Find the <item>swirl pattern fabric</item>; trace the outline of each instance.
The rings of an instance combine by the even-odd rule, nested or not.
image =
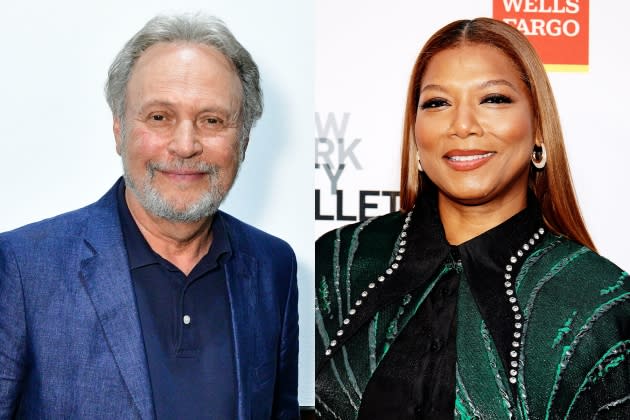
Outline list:
[[[360,418],[361,407],[369,403],[364,398],[380,398],[373,394],[365,395],[369,383],[412,318],[426,304],[427,298],[448,276],[455,273],[459,280],[457,297],[455,383],[452,405],[454,418],[515,419],[541,419],[630,418],[630,281],[626,273],[607,260],[584,247],[562,237],[549,233],[532,248],[515,275],[516,294],[523,310],[523,332],[520,338],[519,370],[516,385],[512,387],[493,335],[479,309],[467,280],[465,270],[458,270],[451,260],[440,253],[423,257],[440,259],[439,266],[427,281],[415,288],[400,288],[398,296],[367,298],[348,324],[344,323],[362,292],[392,264],[400,246],[400,234],[406,215],[393,213],[329,232],[317,241],[316,252],[316,413],[319,418],[348,420]],[[326,352],[333,340],[339,342],[328,356]],[[389,294],[385,287],[370,293]],[[399,366],[403,379],[406,366]],[[418,418],[410,409],[408,418]]]

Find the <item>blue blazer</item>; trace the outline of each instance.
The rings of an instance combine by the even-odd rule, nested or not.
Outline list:
[[[0,418],[154,419],[155,413],[151,388],[141,329],[116,204],[115,186],[99,201],[82,209],[40,222],[0,235]],[[237,408],[238,419],[298,419],[297,384],[297,363],[298,341],[296,268],[295,256],[288,244],[223,213],[234,254],[225,268],[231,311],[238,395]]]

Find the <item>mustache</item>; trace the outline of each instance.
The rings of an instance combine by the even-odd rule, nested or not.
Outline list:
[[[175,160],[167,162],[149,162],[147,165],[147,170],[152,176],[156,170],[169,172],[186,171],[204,173],[211,175],[215,175],[218,174],[219,170],[217,166],[204,162],[193,162],[182,160]]]

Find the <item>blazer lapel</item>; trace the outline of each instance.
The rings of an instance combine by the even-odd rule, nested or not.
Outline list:
[[[251,374],[255,352],[254,334],[252,330],[253,323],[251,319],[258,294],[258,288],[257,265],[256,260],[245,254],[241,253],[239,249],[235,247],[233,257],[228,262],[225,269],[227,288],[230,302],[232,321],[233,341],[235,352],[235,366],[238,394],[237,411],[239,419],[251,419],[252,406],[249,397],[251,393]]]
[[[135,301],[135,296],[129,271],[127,257],[116,207],[115,195],[110,192],[101,202],[107,205],[99,207],[97,212],[89,219],[85,242],[85,251],[81,264],[80,278],[100,321],[105,336],[121,376],[142,419],[154,419],[154,410],[151,389],[140,323]]]

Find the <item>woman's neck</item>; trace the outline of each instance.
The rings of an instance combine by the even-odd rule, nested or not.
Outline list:
[[[512,197],[508,200],[494,200],[490,202],[475,205],[463,204],[452,199],[439,192],[438,195],[438,207],[440,216],[448,243],[452,245],[459,245],[499,225],[527,207],[527,194],[525,190],[522,196]]]

